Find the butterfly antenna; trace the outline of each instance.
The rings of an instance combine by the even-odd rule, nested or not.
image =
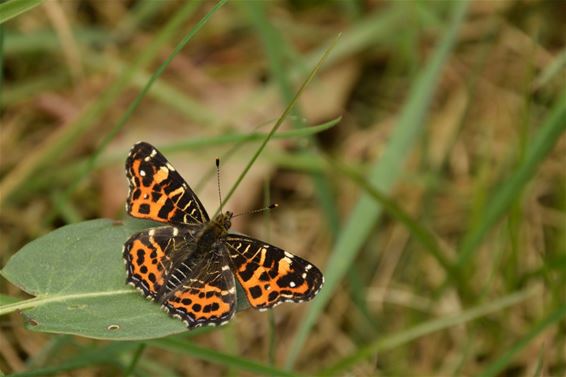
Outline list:
[[[249,211],[236,214],[232,216],[233,218],[236,217],[243,215],[248,215],[257,213],[262,212],[273,209],[278,207],[279,205],[275,203],[272,204],[266,207]]]
[[[223,204],[221,195],[220,182],[220,159],[218,158],[216,158],[216,163],[217,181],[218,192],[220,204],[220,213],[223,213]]]

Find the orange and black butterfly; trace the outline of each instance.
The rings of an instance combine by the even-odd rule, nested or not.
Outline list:
[[[161,222],[166,225],[145,230],[130,237],[124,245],[123,254],[127,272],[127,282],[140,290],[147,298],[157,301],[171,316],[182,319],[189,329],[206,325],[221,325],[227,323],[235,313],[237,305],[236,279],[242,287],[251,306],[260,310],[271,308],[283,302],[300,302],[312,299],[319,291],[324,281],[323,276],[319,269],[307,261],[265,242],[245,236],[227,233],[231,225],[232,212],[219,213],[212,221],[199,199],[180,175],[160,152],[148,143],[140,142],[133,146],[126,161],[126,172],[130,189],[125,209],[131,216]]]

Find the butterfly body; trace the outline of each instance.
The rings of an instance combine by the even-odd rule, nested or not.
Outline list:
[[[322,274],[315,266],[304,260],[267,243],[242,235],[230,233],[232,212],[221,213],[211,220],[199,199],[163,155],[148,143],[140,142],[133,146],[126,162],[126,172],[130,186],[126,209],[131,216],[162,222],[168,224],[133,234],[124,244],[123,255],[127,273],[127,282],[142,292],[147,298],[159,302],[170,315],[183,320],[189,328],[226,323],[235,314],[237,304],[236,279],[241,285],[251,306],[260,310],[270,308],[287,301],[298,302],[309,300],[317,294],[324,281]]]

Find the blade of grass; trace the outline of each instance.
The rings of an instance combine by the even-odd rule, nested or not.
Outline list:
[[[247,371],[259,375],[275,376],[290,377],[297,376],[297,374],[287,371],[279,369],[240,357],[220,352],[199,346],[193,343],[173,338],[167,338],[148,341],[147,344],[154,347],[184,354],[213,363],[235,368],[242,371]]]
[[[327,49],[309,75],[302,84],[293,98],[263,141],[250,160],[224,199],[224,203],[228,201],[253,164],[264,149],[269,141],[289,114],[300,96],[306,87],[312,80],[315,76],[335,45],[334,43]],[[335,40],[335,44],[337,41],[339,36]],[[216,212],[217,215],[219,209]]]
[[[125,69],[122,73],[99,98],[86,108],[80,116],[51,134],[46,140],[33,151],[6,176],[0,183],[0,207],[16,192],[20,192],[21,187],[26,185],[31,177],[44,171],[48,171],[52,169],[41,169],[50,163],[54,163],[58,157],[70,149],[73,143],[93,126],[96,122],[121,94],[131,82],[134,73],[151,62],[158,55],[161,48],[176,32],[179,28],[185,24],[186,20],[196,9],[197,2],[190,2],[180,9],[156,37],[134,60],[134,64],[129,69]]]
[[[165,144],[160,146],[160,150],[169,154],[175,153],[180,151],[205,149],[214,146],[226,144],[234,145],[235,142],[240,148],[248,142],[256,142],[262,140],[266,137],[267,133],[253,132],[252,133],[242,134],[235,133],[233,134],[183,140],[172,144]],[[74,180],[76,175],[86,167],[82,166],[87,164],[87,160],[85,159],[66,165],[65,167],[31,179],[27,182],[25,190],[23,189],[12,195],[12,202],[17,203],[26,199],[31,193],[44,188],[54,182],[62,182]],[[338,118],[325,123],[297,130],[290,130],[282,131],[274,135],[272,139],[281,139],[298,138],[321,132],[336,125],[341,120]],[[124,157],[123,153],[101,158],[95,162],[95,168],[98,169],[108,166],[123,163]],[[312,159],[317,156],[303,159],[304,163],[312,165]],[[215,174],[215,168],[212,168],[211,172]],[[322,171],[320,167],[314,171]],[[274,158],[275,163],[280,160]],[[298,169],[303,165],[298,164]],[[197,184],[194,188],[198,191]],[[288,156],[290,160],[294,156]],[[225,161],[225,154],[222,160]],[[318,163],[317,167],[322,166]]]
[[[62,373],[82,368],[104,364],[114,364],[118,363],[118,357],[122,354],[130,351],[136,348],[138,343],[132,342],[115,342],[103,347],[90,348],[80,353],[73,358],[58,362],[57,365],[20,372],[9,375],[15,377],[40,377],[52,375],[61,375]]]
[[[459,25],[463,20],[466,12],[468,1],[454,3],[449,27],[411,91],[404,107],[397,125],[393,131],[389,144],[378,162],[371,169],[368,181],[382,192],[388,192],[401,173],[403,164],[410,154],[415,140],[420,133],[428,108],[439,78],[442,67],[454,45]],[[380,214],[380,206],[366,193],[358,202],[351,214],[346,225],[338,237],[325,270],[325,285],[315,300],[310,304],[305,318],[302,322],[293,341],[289,347],[290,351],[286,361],[286,367],[291,369],[299,355],[308,335],[328,301],[333,297],[334,291],[350,266],[377,220]]]
[[[270,22],[265,9],[265,4],[262,2],[241,2],[240,4],[247,13],[261,40],[269,62],[270,71],[276,82],[280,92],[280,96],[283,103],[289,103],[293,98],[293,85],[290,70],[286,69],[285,64],[285,51],[289,49],[281,32]],[[339,217],[330,183],[327,177],[319,173],[311,173],[311,177],[314,183],[318,201],[320,203],[324,213],[324,217],[328,223],[331,234],[337,234],[340,224]],[[302,128],[305,126],[299,105],[292,109],[293,116],[292,123],[295,128]],[[315,139],[310,139],[310,145],[304,148],[306,150],[317,150]],[[337,41],[333,41],[334,46]]]
[[[194,138],[182,141],[162,147],[164,151],[174,152],[183,150],[205,148],[216,145],[231,144],[238,142],[247,142],[264,140],[270,135],[263,132],[252,132],[244,134],[236,134],[238,133],[223,135],[213,136],[200,139]],[[271,139],[278,139],[301,138],[310,136],[324,131],[337,125],[341,119],[340,117],[330,121],[314,126],[291,130],[286,130],[276,134],[271,135]]]
[[[425,249],[431,253],[431,254],[444,269],[447,275],[452,275],[456,272],[451,263],[443,253],[436,239],[436,236],[418,223],[405,211],[356,171],[345,165],[336,161],[327,158],[327,161],[333,170],[347,177],[358,185],[381,206],[382,209],[406,227],[408,231],[416,240],[420,242]],[[452,277],[457,280],[457,276]]]
[[[34,8],[42,3],[42,0],[13,0],[5,2],[0,2],[0,25],[11,19],[17,16]]]
[[[179,89],[164,81],[155,81],[151,89],[152,90],[145,94],[163,103],[191,121],[200,124],[216,129],[220,129],[219,125],[218,116],[211,110]],[[92,70],[100,71],[102,66],[103,69],[118,72],[128,69],[128,65],[117,58],[108,56],[100,56],[100,54],[94,53],[87,53],[87,58],[85,62]],[[132,85],[143,90],[151,79],[152,76],[141,70],[134,74],[132,81]]]
[[[12,31],[7,33],[6,37],[6,55],[13,56],[20,54],[37,53],[51,53],[60,49],[60,42],[56,34],[51,30],[40,30],[23,34]],[[82,46],[89,46],[111,43],[113,43],[113,38],[106,32],[102,30],[94,28],[77,28],[73,30],[74,36]]]
[[[66,193],[70,194],[92,170],[96,161],[102,152],[116,135],[122,130],[147,93],[151,88],[154,82],[160,77],[171,62],[185,47],[192,39],[204,26],[216,11],[224,5],[227,0],[219,0],[213,8],[203,17],[199,21],[185,36],[163,63],[158,68],[150,78],[145,86],[128,107],[126,111],[122,116],[117,123],[105,136],[91,155],[86,167]],[[193,6],[185,7],[186,11],[189,15],[197,8],[198,2],[187,3]]]
[[[477,248],[489,232],[506,212],[522,192],[527,183],[531,180],[536,172],[537,168],[559,140],[560,135],[566,130],[566,89],[549,114],[530,144],[530,148],[526,151],[524,160],[511,176],[505,180],[497,190],[488,204],[484,213],[479,220],[475,222],[463,240],[459,249],[458,267],[462,269],[467,264]]]
[[[353,354],[342,359],[333,365],[315,374],[322,376],[339,375],[345,374],[343,372],[354,366],[360,362],[372,357],[379,352],[392,349],[432,333],[468,322],[495,312],[500,311],[508,307],[525,301],[540,294],[541,290],[537,288],[525,291],[517,292],[501,298],[496,301],[490,300],[489,302],[467,310],[460,313],[429,321],[416,326],[393,335],[382,337],[367,345],[359,348]]]
[[[566,317],[566,305],[562,305],[555,310],[545,318],[537,323],[527,334],[518,341],[506,352],[498,358],[478,375],[482,377],[487,377],[500,375],[504,368],[512,361],[513,357],[530,345],[533,340],[549,327],[557,323]]]
[[[136,365],[137,366],[142,354],[146,347],[145,343],[140,342],[134,352],[134,354],[130,363],[127,368],[124,372],[123,376],[128,377],[132,375],[136,369]]]

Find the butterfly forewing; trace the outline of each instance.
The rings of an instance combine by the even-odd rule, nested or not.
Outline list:
[[[324,280],[322,274],[316,267],[305,260],[267,243],[246,236],[229,234],[224,238],[229,251],[232,267],[239,282],[246,293],[247,299],[252,307],[260,309],[270,308],[282,302],[300,302],[312,299],[319,292]]]
[[[126,161],[126,173],[129,183],[129,193],[126,205],[127,212],[134,217],[169,223],[205,223],[210,220],[204,207],[198,198],[188,185],[162,154],[149,144],[144,142],[139,142],[133,146]]]

